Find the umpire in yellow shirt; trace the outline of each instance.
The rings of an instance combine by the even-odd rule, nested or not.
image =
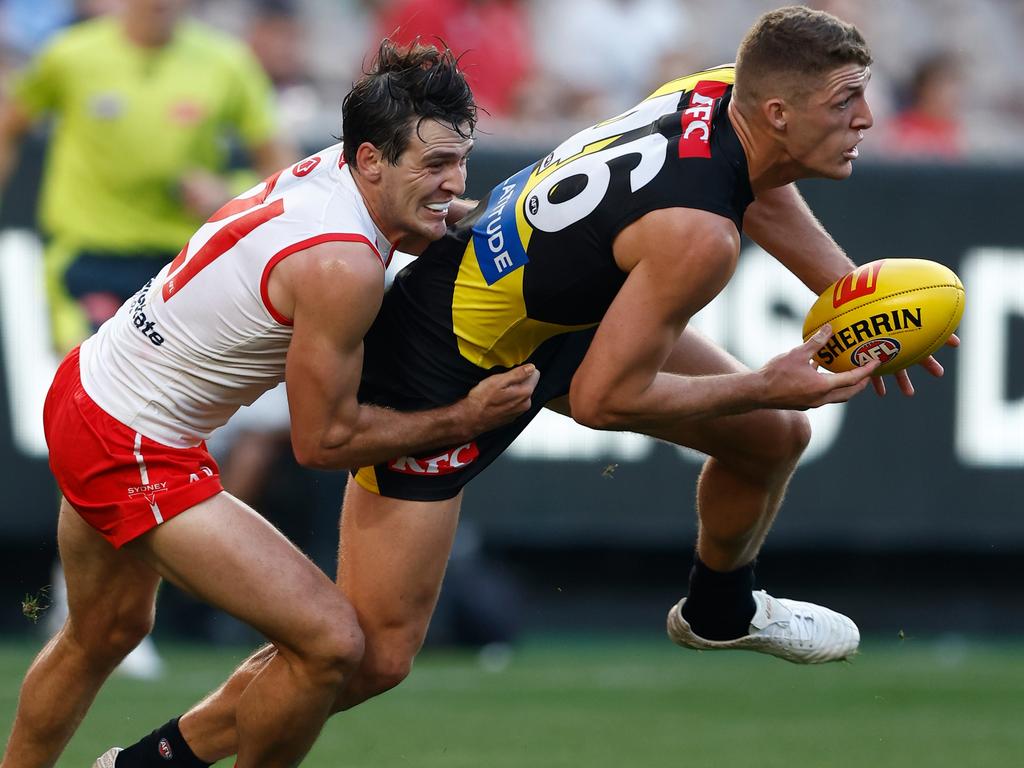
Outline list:
[[[232,180],[224,174],[232,137],[245,148],[255,169],[264,177],[295,160],[295,153],[275,137],[272,88],[255,58],[242,43],[183,17],[188,0],[126,0],[122,13],[82,22],[57,35],[17,79],[0,109],[0,183],[9,175],[19,139],[40,119],[51,114],[56,120],[48,149],[38,216],[46,244],[46,280],[53,313],[55,343],[61,351],[70,349],[101,323],[181,249],[192,233],[224,200],[255,182],[254,178]],[[7,189],[7,197],[19,194],[16,187]]]

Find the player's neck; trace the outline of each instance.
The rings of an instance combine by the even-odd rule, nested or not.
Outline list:
[[[803,177],[798,166],[784,153],[780,145],[756,119],[750,119],[733,99],[728,106],[728,115],[746,156],[751,187],[755,195],[766,190],[782,186]]]
[[[373,184],[362,177],[352,165],[348,165],[349,171],[359,194],[362,198],[365,206],[376,228],[390,244],[396,244],[400,239],[400,234],[389,230],[384,227],[384,220],[380,212],[381,205],[379,197]]]
[[[153,18],[149,15],[135,11],[130,5],[123,13],[121,19],[122,28],[127,39],[133,44],[142,48],[160,48],[170,43],[173,38],[177,23]]]

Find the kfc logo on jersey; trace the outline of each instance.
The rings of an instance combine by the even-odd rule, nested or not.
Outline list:
[[[313,156],[302,161],[295,165],[292,170],[294,176],[299,177],[304,177],[314,170],[320,162],[320,156]]]
[[[681,117],[681,131],[678,154],[679,158],[710,158],[711,154],[710,145],[711,123],[716,103],[725,93],[728,86],[725,82],[699,81],[692,91],[688,107],[683,110]]]
[[[430,457],[401,457],[388,462],[388,468],[393,471],[405,474],[416,475],[441,475],[450,474],[459,470],[476,460],[479,456],[479,450],[474,441],[447,452]]]

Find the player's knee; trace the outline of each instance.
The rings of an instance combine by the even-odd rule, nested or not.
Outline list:
[[[796,411],[780,411],[777,418],[776,439],[772,441],[775,448],[775,454],[773,458],[778,462],[786,464],[795,463],[804,452],[811,438],[811,428],[810,421],[804,413]]]
[[[361,667],[359,673],[362,680],[362,687],[368,698],[388,691],[398,686],[409,676],[413,663],[412,655],[398,653],[379,657]]]
[[[756,439],[744,442],[740,449],[742,457],[774,475],[780,469],[791,470],[805,449],[811,437],[810,422],[802,412],[779,410],[765,413],[767,420],[761,423]]]
[[[108,617],[94,617],[99,620],[75,621],[69,620],[63,629],[66,639],[76,645],[90,657],[107,661],[116,664],[138,646],[153,629],[154,615],[152,610],[141,610],[115,614]]]
[[[363,634],[355,620],[337,618],[325,620],[320,627],[310,633],[300,652],[300,656],[308,674],[322,684],[332,684],[339,685],[353,675],[363,659],[365,643]]]
[[[113,653],[121,657],[125,656],[137,647],[153,629],[154,621],[153,611],[143,611],[124,616],[113,626],[108,629],[106,643],[111,649]]]
[[[744,438],[732,441],[727,448],[713,454],[716,460],[752,481],[773,483],[791,473],[808,444],[811,436],[810,422],[801,411],[764,411],[760,416],[756,430],[746,432]]]

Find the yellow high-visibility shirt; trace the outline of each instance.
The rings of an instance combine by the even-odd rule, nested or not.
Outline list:
[[[193,21],[180,22],[170,43],[160,48],[146,49],[129,41],[118,18],[103,17],[73,26],[57,36],[16,80],[12,97],[33,116],[54,115],[56,122],[47,158],[40,205],[40,223],[46,233],[72,247],[110,251],[179,250],[201,223],[182,206],[178,182],[182,173],[191,169],[223,170],[232,133],[247,147],[269,140],[275,131],[270,81],[244,44]]]

